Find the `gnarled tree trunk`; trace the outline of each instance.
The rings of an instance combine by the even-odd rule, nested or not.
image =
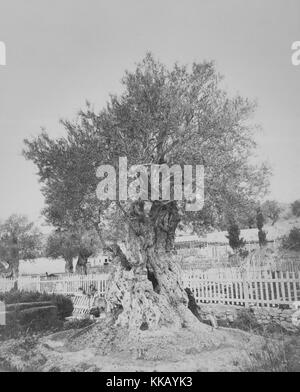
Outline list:
[[[69,274],[72,274],[74,272],[73,269],[73,258],[69,258],[65,259],[65,272]]]
[[[133,329],[155,329],[163,326],[172,325],[178,327],[188,326],[198,321],[188,308],[188,298],[181,281],[181,271],[175,260],[174,253],[174,243],[175,231],[179,221],[179,216],[176,202],[165,203],[157,201],[153,203],[149,214],[144,213],[144,202],[135,202],[132,206],[129,216],[125,240],[124,244],[114,246],[113,251],[115,256],[113,261],[114,269],[108,284],[107,299],[109,310],[118,310],[116,324]]]
[[[76,273],[86,275],[87,273],[87,265],[88,259],[91,255],[91,253],[83,250],[79,252],[78,258],[76,266]]]

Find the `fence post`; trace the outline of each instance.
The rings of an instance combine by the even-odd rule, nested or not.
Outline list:
[[[248,284],[247,275],[250,276],[244,272],[242,273],[243,279],[244,295],[245,307],[248,308],[249,306],[249,298],[250,300],[249,293],[249,288]]]

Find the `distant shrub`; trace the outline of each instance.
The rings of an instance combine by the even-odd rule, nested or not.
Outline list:
[[[300,228],[295,227],[291,229],[291,230],[287,236],[282,237],[281,242],[281,247],[284,249],[289,250],[300,251]]]
[[[300,200],[297,200],[291,204],[292,213],[297,217],[300,217]]]
[[[238,224],[233,220],[229,221],[228,234],[226,237],[228,238],[230,247],[234,250],[241,248],[245,245],[245,242],[243,238],[240,238],[240,230]]]
[[[256,217],[258,232],[258,238],[260,247],[261,247],[265,246],[267,242],[266,233],[263,229],[263,228],[265,221],[264,215],[261,209],[262,208],[258,208]]]
[[[265,221],[265,219],[261,209],[259,207],[257,210],[256,221],[258,230],[261,230],[263,228]]]

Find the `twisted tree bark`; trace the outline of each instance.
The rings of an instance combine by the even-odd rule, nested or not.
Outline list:
[[[181,281],[181,272],[174,256],[174,245],[175,231],[179,221],[179,216],[176,202],[165,203],[158,201],[153,203],[151,209],[147,215],[144,210],[144,203],[140,201],[133,204],[128,215],[128,223],[123,245],[114,245],[112,249],[114,256],[113,262],[114,270],[108,284],[107,299],[109,310],[117,310],[117,316],[116,324],[133,329],[156,329],[162,326],[172,325],[178,327],[188,326],[198,321],[188,308],[188,298]]]
[[[65,261],[65,272],[69,274],[71,274],[75,271],[72,270],[74,270],[73,265],[73,258],[66,258]]]
[[[76,265],[76,273],[86,275],[87,273],[87,265],[88,259],[92,254],[93,253],[84,249],[79,251],[78,259]]]

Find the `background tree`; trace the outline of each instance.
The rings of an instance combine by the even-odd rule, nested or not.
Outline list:
[[[257,210],[256,222],[257,220],[258,235],[259,243],[260,247],[264,246],[267,242],[266,237],[266,232],[262,229],[264,225],[265,219],[261,209],[259,207]]]
[[[273,200],[266,200],[262,205],[262,211],[263,215],[271,220],[271,224],[274,225],[277,221],[279,218],[281,210],[282,210],[277,201]]]
[[[300,200],[297,200],[295,201],[291,204],[292,212],[296,217],[300,217]]]
[[[194,325],[197,320],[188,309],[188,299],[180,278],[180,270],[173,256],[175,232],[180,220],[183,225],[191,223],[197,232],[218,225],[231,205],[237,211],[246,203],[263,195],[267,186],[268,170],[264,165],[257,167],[248,162],[255,148],[254,135],[255,128],[249,120],[256,108],[250,101],[239,96],[230,97],[220,86],[221,79],[212,62],[195,63],[190,67],[176,65],[170,70],[148,54],[133,72],[126,72],[123,81],[123,92],[119,97],[112,95],[106,107],[97,114],[89,104],[74,122],[63,121],[66,131],[66,137],[53,139],[45,132],[35,139],[25,141],[25,156],[36,164],[46,202],[45,214],[48,220],[57,227],[79,224],[92,225],[103,234],[106,218],[112,228],[117,220],[111,218],[116,216],[124,221],[122,236],[112,247],[114,270],[108,285],[107,298],[110,309],[118,309],[116,322],[120,325],[132,329],[143,327],[154,328],[164,325],[183,326]],[[117,201],[113,203],[99,202],[96,197],[96,188],[99,181],[96,176],[96,169],[103,163],[118,167],[119,157],[127,157],[129,166],[136,164],[192,165],[201,164],[205,166],[205,205],[202,211],[186,212],[187,201],[162,200],[148,201],[139,200]]]
[[[100,241],[98,233],[94,229],[89,231],[82,231],[78,233],[78,257],[76,265],[76,272],[80,274],[87,274],[87,266],[88,258],[96,254],[102,250],[101,245],[102,242]]]
[[[18,277],[19,271],[19,260],[33,259],[41,255],[42,249],[42,233],[35,227],[33,222],[30,222],[26,216],[13,214],[4,223],[0,225],[0,259],[9,264],[9,271],[14,277]]]
[[[65,268],[65,272],[69,273],[73,273],[73,259],[78,256],[78,239],[75,233],[70,232],[66,231],[60,231],[59,229],[54,231],[48,236],[47,240],[45,254],[46,252],[46,257],[55,258],[61,257],[66,261]]]
[[[73,259],[77,257],[76,268],[76,272],[82,274],[87,274],[87,263],[90,256],[97,253],[101,247],[99,240],[98,234],[94,231],[79,230],[78,225],[75,231],[57,229],[50,234],[47,240],[46,249],[46,257],[56,258],[61,257],[66,261],[65,270],[68,273],[73,273]]]

